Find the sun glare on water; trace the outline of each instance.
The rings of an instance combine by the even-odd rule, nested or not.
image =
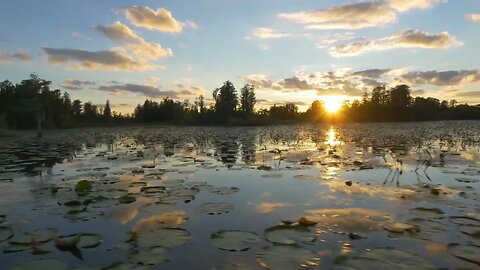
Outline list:
[[[322,98],[324,102],[325,109],[330,113],[334,113],[338,111],[342,106],[344,101],[346,100],[344,96],[326,96]]]

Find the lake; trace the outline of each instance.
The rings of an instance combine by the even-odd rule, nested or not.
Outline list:
[[[0,249],[0,264],[2,269],[325,269],[480,269],[480,121],[440,122],[258,127],[131,127],[46,131],[42,139],[34,138],[34,132],[18,132],[14,138],[0,138]]]

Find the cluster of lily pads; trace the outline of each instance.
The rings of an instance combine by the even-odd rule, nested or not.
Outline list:
[[[68,269],[73,263],[60,260],[57,254],[70,254],[81,261],[75,265],[98,265],[91,261],[81,262],[85,254],[119,251],[124,257],[94,269],[146,269],[170,263],[178,249],[189,245],[194,238],[202,237],[186,226],[193,217],[186,209],[193,210],[206,220],[234,216],[246,195],[244,190],[225,180],[220,185],[211,179],[199,180],[194,176],[204,172],[217,172],[222,178],[241,173],[247,178],[256,177],[262,189],[254,192],[268,191],[278,181],[289,181],[289,185],[306,185],[319,189],[317,201],[307,197],[300,213],[292,213],[299,219],[282,221],[271,227],[254,231],[243,230],[240,223],[236,228],[204,229],[211,237],[202,245],[207,249],[215,249],[231,258],[244,253],[260,267],[271,269],[331,268],[336,269],[435,269],[442,265],[474,268],[480,264],[480,200],[478,196],[480,169],[478,162],[480,131],[467,122],[452,124],[455,128],[434,130],[437,124],[415,126],[405,131],[386,125],[358,125],[340,126],[333,130],[328,127],[205,128],[175,127],[66,131],[39,142],[28,137],[0,142],[0,185],[11,189],[14,195],[28,193],[33,199],[22,199],[21,213],[11,213],[2,205],[13,205],[0,200],[0,260],[21,255],[34,257],[24,262],[8,263],[15,269]],[[89,229],[75,232],[54,227],[19,226],[18,218],[30,215],[50,217],[79,228],[90,228],[99,220],[119,220],[122,230],[117,243],[110,243],[104,232]],[[346,200],[332,208],[331,197]],[[357,176],[357,180],[344,179],[346,173]],[[362,202],[372,202],[386,205],[367,206]],[[379,178],[365,180],[363,174]],[[436,254],[424,256],[426,251]],[[439,257],[446,261],[435,261]]]

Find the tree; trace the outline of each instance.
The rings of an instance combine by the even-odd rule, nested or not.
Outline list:
[[[109,100],[107,100],[105,105],[104,107],[103,114],[104,118],[108,120],[112,118],[112,114],[110,106],[110,104]]]
[[[80,100],[77,99],[73,101],[71,109],[71,113],[74,118],[79,119],[81,119],[80,118],[82,114],[82,105]]]
[[[256,103],[256,99],[254,90],[254,86],[249,84],[247,84],[241,89],[240,106],[240,111],[245,115],[249,115],[253,114],[254,110],[254,107]]]
[[[403,108],[407,108],[412,102],[411,91],[409,86],[404,84],[400,85],[398,85],[391,89],[390,94],[390,103],[392,107]]]
[[[215,102],[215,111],[219,120],[222,122],[224,122],[234,115],[238,103],[238,99],[235,87],[230,81],[226,81],[223,86],[214,90],[213,95]]]
[[[199,96],[195,101],[195,106],[197,107],[197,111],[200,115],[204,115],[206,109],[205,107],[205,103],[203,95],[199,95]]]

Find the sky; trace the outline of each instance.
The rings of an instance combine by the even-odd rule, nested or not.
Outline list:
[[[259,107],[268,106],[278,103],[293,102],[303,108],[314,100],[333,95],[353,99],[383,83],[389,87],[402,83],[410,85],[414,96],[427,96],[473,104],[480,103],[480,0],[322,0],[165,0],[161,1],[99,0],[72,1],[68,0],[1,0],[0,5],[0,80],[21,81],[33,73],[52,82],[52,88],[68,91],[72,98],[103,105],[109,99],[116,112],[130,113],[136,105],[147,99],[159,100],[166,97],[192,101],[200,94],[211,100],[213,90],[229,79],[239,89],[246,83],[255,85]]]

